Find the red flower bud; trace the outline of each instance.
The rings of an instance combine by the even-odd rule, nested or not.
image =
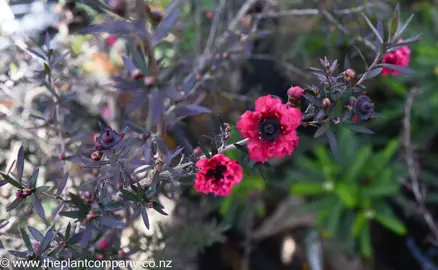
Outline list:
[[[139,69],[134,69],[134,71],[133,69],[131,73],[130,71],[130,75],[131,79],[136,80],[143,78],[144,76]]]
[[[155,78],[152,76],[147,76],[146,78],[145,76],[144,82],[147,87],[150,87],[154,85],[155,83]]]
[[[23,195],[26,197],[30,195],[31,195],[32,191],[31,189],[27,188],[26,187],[23,191]]]
[[[91,159],[95,161],[99,161],[101,158],[101,153],[98,151],[96,151],[91,154]]]
[[[59,156],[60,161],[61,160],[65,160],[66,158],[66,154],[65,153],[61,153]]]
[[[101,254],[97,254],[96,257],[97,260],[103,260],[104,258],[105,257]]]
[[[16,197],[20,199],[23,199],[27,197],[23,194],[23,190],[17,190],[16,193]]]
[[[296,98],[300,98],[302,97],[304,93],[304,89],[300,88],[302,87],[296,86],[294,87],[290,87],[287,91],[287,95],[290,97]]]
[[[108,240],[104,239],[100,240],[97,244],[97,245],[100,249],[105,250],[108,248],[109,244]]]
[[[326,108],[329,106],[330,106],[331,102],[330,99],[326,98],[324,98],[322,102],[323,107]]]
[[[214,15],[214,13],[210,11],[208,11],[206,12],[206,16],[209,20],[213,19]]]
[[[346,70],[345,70],[343,74],[344,78],[344,79],[346,82],[350,82],[354,79],[356,75],[356,71],[353,69],[348,69]]]

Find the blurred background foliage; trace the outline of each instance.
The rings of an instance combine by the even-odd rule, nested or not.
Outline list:
[[[422,188],[427,191],[425,201],[436,222],[438,195],[438,120],[438,4],[436,0],[412,1],[400,1],[402,18],[406,19],[412,12],[416,14],[406,32],[406,37],[419,33],[424,37],[421,42],[410,46],[412,54],[410,67],[417,72],[412,75],[375,78],[365,90],[375,103],[377,111],[385,117],[368,122],[366,126],[374,131],[375,135],[359,135],[345,129],[336,130],[340,151],[339,156],[333,157],[324,138],[312,138],[315,130],[300,130],[300,143],[291,158],[273,161],[272,168],[261,168],[262,173],[245,168],[245,177],[228,198],[212,198],[197,194],[190,187],[186,193],[194,205],[190,211],[199,211],[199,217],[184,219],[191,226],[177,227],[181,234],[171,234],[182,248],[195,249],[198,257],[198,269],[387,269],[399,270],[438,269],[426,267],[434,262],[435,244],[426,241],[430,233],[422,218],[424,212],[415,202],[409,186],[409,175],[405,157],[404,126],[406,103],[413,88],[419,90],[412,107],[411,128],[415,165]],[[205,102],[211,105],[220,116],[233,124],[244,109],[249,109],[255,97],[269,93],[285,98],[289,86],[310,84],[316,82],[304,68],[319,65],[319,57],[342,60],[346,54],[350,55],[354,68],[363,72],[363,62],[351,42],[351,37],[340,34],[335,25],[326,21],[323,16],[291,16],[263,19],[262,29],[272,32],[253,43],[253,55],[232,69],[237,74],[237,84],[230,73],[228,82],[214,87],[220,88]],[[90,87],[119,72],[124,67],[119,53],[125,48],[118,42],[110,48],[91,36],[79,34],[77,30],[93,21],[101,20],[102,15],[77,1],[76,16],[82,16],[84,25],[58,24],[55,28],[68,39],[61,42],[67,44],[72,54],[68,76],[82,82],[75,86]],[[157,49],[157,58],[168,67],[179,57],[181,61],[196,56],[206,39],[215,9],[220,1],[209,0],[187,1],[181,29],[168,37]],[[272,1],[278,10],[341,7],[345,8],[357,6],[372,1]],[[14,50],[4,50],[3,54],[9,54],[2,60],[4,77],[20,77],[25,64],[18,58],[13,57]],[[343,18],[342,24],[354,34],[368,35],[366,23],[358,16],[349,14]],[[374,1],[379,8],[373,11],[373,19],[377,16],[388,18],[397,1]],[[200,117],[187,123],[199,135],[210,128],[209,119]],[[222,19],[229,20],[243,1],[227,1],[229,11]],[[171,0],[149,0],[154,9],[164,10]],[[226,154],[245,165],[244,155],[238,148]],[[2,151],[7,152],[16,136],[2,142]],[[105,99],[92,92],[100,107],[106,104]],[[309,242],[309,237],[315,228],[320,237]],[[148,250],[146,243],[130,237],[130,241],[138,241],[141,249]],[[230,141],[239,141],[239,134],[233,129]],[[231,94],[223,94],[221,87],[235,89]],[[154,243],[159,240],[147,235],[147,243]],[[2,154],[2,168],[7,162],[7,154]],[[6,100],[1,99],[0,106],[10,107]],[[169,134],[168,143],[175,145],[175,139]],[[408,240],[414,241],[417,246],[408,245]],[[49,211],[55,205],[44,205]],[[363,57],[370,59],[365,49]],[[9,194],[1,193],[6,201]],[[196,222],[207,225],[202,229]],[[206,245],[199,253],[197,247]],[[103,113],[93,108],[95,114]],[[317,268],[320,263],[325,268]],[[87,103],[92,108],[95,104]]]

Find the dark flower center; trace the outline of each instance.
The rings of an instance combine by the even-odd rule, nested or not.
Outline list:
[[[259,131],[260,135],[264,140],[268,141],[272,141],[276,139],[281,132],[281,126],[279,122],[276,118],[267,118],[262,120],[261,120],[259,124]]]
[[[227,167],[221,164],[220,164],[216,166],[216,168],[208,170],[206,175],[208,178],[212,178],[214,183],[218,182],[219,180],[223,178],[223,175],[224,173],[227,169]]]

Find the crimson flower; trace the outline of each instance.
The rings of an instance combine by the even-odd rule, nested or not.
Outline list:
[[[242,180],[243,176],[243,171],[241,165],[236,161],[229,158],[223,154],[217,154],[209,158],[202,158],[196,162],[196,166],[199,170],[196,175],[196,178],[194,184],[194,188],[199,192],[207,194],[212,193],[218,196],[227,196],[231,194],[232,188]]]
[[[404,67],[408,66],[408,65],[410,61],[410,54],[411,52],[408,46],[403,46],[395,50],[384,55],[383,60],[382,58],[382,63],[384,63],[396,65]],[[395,70],[385,67],[383,67],[382,72],[382,76],[393,75],[399,75],[402,73],[399,71]],[[401,39],[398,43],[402,42],[402,40]]]
[[[258,98],[255,102],[255,111],[246,111],[241,117],[237,124],[237,128],[243,137],[248,138],[247,146],[249,153],[249,157],[256,162],[265,162],[270,158],[278,157],[279,158],[290,155],[298,144],[298,138],[296,130],[301,123],[302,114],[300,110],[282,103],[280,99],[267,95]]]

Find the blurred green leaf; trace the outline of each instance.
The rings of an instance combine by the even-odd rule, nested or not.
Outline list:
[[[318,195],[326,193],[321,183],[305,182],[301,182],[303,183],[297,183],[292,185],[291,190],[291,194],[299,196],[314,195]]]
[[[376,214],[375,219],[380,223],[392,231],[397,234],[402,235],[406,234],[407,232],[405,225],[399,220],[396,218],[391,216],[387,216],[378,214]]]

